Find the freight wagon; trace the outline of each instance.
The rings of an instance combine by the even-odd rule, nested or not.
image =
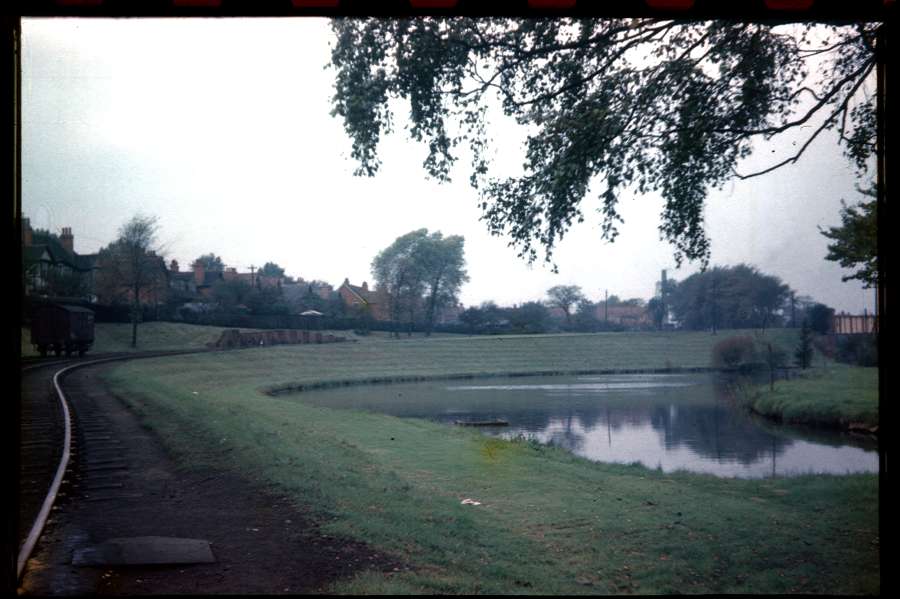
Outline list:
[[[58,356],[65,352],[67,356],[77,351],[80,357],[90,348],[94,340],[94,313],[90,309],[60,304],[49,304],[36,307],[33,313],[31,327],[31,343],[42,356],[46,356],[48,352],[52,351]]]

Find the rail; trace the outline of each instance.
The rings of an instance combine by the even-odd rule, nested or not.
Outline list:
[[[19,581],[37,542],[43,532],[63,481],[71,457],[72,427],[71,411],[60,381],[63,375],[73,370],[109,362],[209,352],[208,348],[197,350],[182,350],[121,354],[88,361],[78,361],[55,372],[53,376],[53,386],[62,408],[64,424],[63,452],[47,494],[25,540],[18,550],[16,576]],[[52,366],[72,360],[49,361],[29,360],[22,363],[21,370],[25,371],[40,367]]]

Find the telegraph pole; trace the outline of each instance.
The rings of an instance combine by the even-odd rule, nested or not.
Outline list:
[[[663,329],[664,329],[668,319],[668,309],[666,299],[667,277],[666,269],[662,269],[661,276],[660,290],[660,294],[662,306],[662,311],[663,315],[662,320]]]

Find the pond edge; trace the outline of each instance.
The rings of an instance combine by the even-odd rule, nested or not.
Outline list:
[[[342,387],[448,380],[463,380],[483,378],[582,375],[649,374],[677,374],[718,372],[723,369],[708,367],[671,367],[667,368],[602,369],[554,370],[532,371],[516,371],[489,373],[462,373],[423,375],[383,376],[360,379],[344,379],[303,383],[287,383],[268,386],[260,389],[263,394],[274,397],[302,392]]]

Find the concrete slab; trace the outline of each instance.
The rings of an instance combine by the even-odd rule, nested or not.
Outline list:
[[[211,551],[208,540],[152,536],[109,539],[101,544],[76,550],[73,554],[72,564],[77,566],[120,565],[150,565],[175,564],[214,563],[215,559]]]

